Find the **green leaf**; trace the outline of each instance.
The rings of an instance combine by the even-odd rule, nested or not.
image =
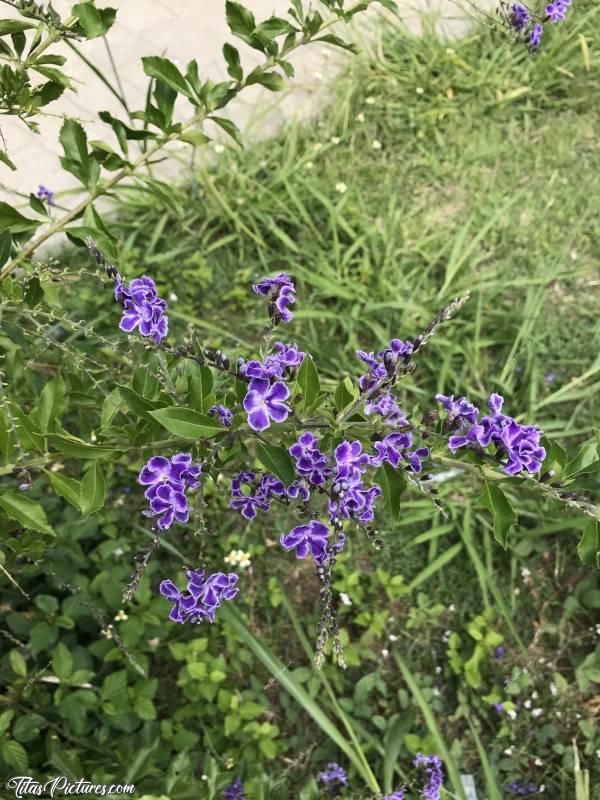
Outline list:
[[[28,218],[19,213],[14,207],[4,202],[0,202],[0,232],[5,232],[8,228],[13,233],[28,233],[33,231],[40,225],[39,221]]]
[[[295,478],[295,472],[293,462],[286,449],[283,447],[258,442],[256,448],[256,453],[259,460],[266,469],[280,479],[287,485],[291,484]]]
[[[352,402],[358,397],[350,378],[346,376],[340,383],[336,389],[334,396],[335,407],[338,412],[342,411]]]
[[[52,658],[52,667],[56,676],[62,680],[67,680],[72,673],[73,663],[72,656],[67,647],[63,643],[59,643],[54,650]]]
[[[64,409],[65,385],[61,377],[58,375],[45,383],[33,413],[34,419],[38,426],[41,433],[45,433],[51,428],[54,421],[60,419]]]
[[[585,565],[592,568],[600,569],[600,522],[596,520],[592,520],[583,530],[582,537],[578,545],[577,549],[580,560]]]
[[[175,91],[189,97],[191,96],[191,91],[184,77],[175,64],[168,59],[156,56],[142,57],[144,73],[150,77],[158,79]]]
[[[206,402],[213,390],[214,383],[214,379],[212,371],[209,367],[197,365],[191,366],[192,376],[190,380],[188,395],[188,399],[193,409],[205,413],[210,405]]]
[[[90,466],[81,483],[81,509],[83,514],[86,515],[99,510],[104,506],[106,487],[103,475],[97,462]]]
[[[0,506],[8,517],[16,521],[25,528],[48,534],[55,535],[47,521],[44,509],[40,504],[29,499],[21,494],[11,490],[6,490],[0,496]]]
[[[27,769],[28,762],[27,753],[21,744],[13,740],[5,740],[0,742],[0,754],[2,758],[9,766],[14,767],[19,770],[23,770]]]
[[[10,252],[12,244],[12,239],[10,230],[4,230],[0,235],[0,267],[4,265],[10,256]]]
[[[3,19],[0,22],[0,36],[10,35],[17,32],[21,32],[35,27],[34,23],[27,22],[23,20]]]
[[[99,9],[91,2],[82,2],[73,6],[71,13],[78,18],[79,23],[85,34],[86,38],[90,39],[102,36],[108,31],[115,21],[117,10],[113,8],[105,8]]]
[[[26,663],[24,657],[18,650],[14,649],[9,652],[9,662],[12,670],[18,675],[22,677],[26,677],[28,672]]]
[[[296,380],[296,390],[300,390],[302,394],[304,402],[304,409],[308,411],[319,395],[320,391],[320,383],[317,370],[311,357],[306,355],[298,372]]]
[[[145,398],[140,395],[130,387],[119,384],[117,384],[118,389],[128,408],[141,417],[150,421],[154,421],[151,412],[163,407],[163,401],[152,401]]]
[[[255,18],[251,11],[241,4],[231,0],[227,0],[226,5],[226,19],[232,33],[242,37],[248,37],[254,30],[256,26]]]
[[[243,72],[240,60],[239,52],[235,47],[228,43],[223,46],[223,54],[228,66],[228,74],[235,80],[240,82],[243,78]]]
[[[359,54],[359,49],[355,44],[345,41],[339,37],[335,35],[331,34],[327,34],[318,38],[313,41],[318,42],[325,42],[335,46],[346,50],[354,54]]]
[[[47,438],[54,448],[60,452],[75,458],[88,459],[92,459],[113,457],[117,451],[115,447],[104,447],[87,443],[74,437],[62,434],[49,434]]]
[[[27,743],[34,740],[38,737],[40,730],[48,725],[45,718],[38,714],[34,713],[30,713],[18,718],[13,728],[13,736],[19,741],[23,743]]]
[[[393,520],[398,520],[400,513],[400,498],[407,484],[407,479],[402,469],[394,469],[388,462],[384,462],[382,466],[376,473],[375,480],[381,487],[385,503],[386,509]]]
[[[59,138],[65,154],[60,160],[63,167],[81,181],[85,186],[89,187],[94,185],[99,175],[99,164],[90,158],[87,147],[87,136],[81,124],[74,119],[66,118],[61,128]]]
[[[484,484],[484,491],[482,495],[479,499],[480,504],[491,512],[493,516],[494,539],[506,549],[508,545],[508,539],[510,528],[517,522],[517,517],[501,489],[495,484],[486,481]]]
[[[128,679],[126,670],[121,670],[108,675],[103,682],[101,692],[102,700],[106,702],[114,699],[126,691]]]
[[[5,164],[13,171],[14,171],[18,168],[14,163],[9,157],[6,151],[0,149],[0,161]]]
[[[221,127],[240,147],[243,147],[241,133],[237,125],[227,118],[212,116],[208,118]]]
[[[48,470],[44,470],[49,479],[53,489],[59,495],[64,498],[79,511],[81,512],[81,482],[75,479],[64,476],[59,473],[54,473]]]
[[[153,702],[150,698],[144,697],[137,697],[134,704],[134,711],[141,719],[148,720],[155,720],[157,715],[155,707]]]
[[[171,433],[179,437],[192,440],[212,437],[224,432],[222,425],[215,419],[188,408],[182,407],[167,407],[150,412],[152,417]]]
[[[264,72],[262,67],[256,67],[246,78],[246,85],[259,84],[272,91],[279,91],[284,88],[285,82],[282,76],[278,73],[274,71]]]

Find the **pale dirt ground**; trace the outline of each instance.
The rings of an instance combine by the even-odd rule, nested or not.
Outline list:
[[[141,56],[165,54],[182,67],[193,58],[198,61],[200,78],[223,79],[227,77],[221,50],[224,41],[231,41],[241,50],[245,65],[260,63],[261,56],[230,35],[225,19],[225,0],[109,0],[98,4],[118,7],[116,22],[107,37],[125,95],[131,109],[143,108],[148,79],[143,73]],[[123,119],[127,119],[118,101],[77,55],[65,47],[51,50],[63,52],[68,58],[65,70],[74,80],[78,92],[66,91],[60,99],[48,106],[38,134],[31,132],[18,118],[0,117],[0,129],[10,157],[17,167],[16,173],[0,162],[0,198],[22,204],[25,198],[15,196],[15,192],[26,197],[41,183],[57,192],[72,188],[77,182],[60,167],[58,134],[64,114],[81,120],[90,139],[105,139],[111,146],[115,144],[112,131],[97,119],[97,111],[106,110]],[[291,57],[297,71],[284,97],[253,87],[233,102],[226,113],[244,130],[254,120],[250,135],[271,135],[287,118],[308,116],[322,101],[327,83],[339,71],[344,69],[344,54],[336,48],[312,45],[301,49]],[[416,30],[423,10],[439,9],[441,26],[451,37],[468,24],[465,13],[451,0],[397,0],[400,15],[409,27]],[[99,66],[114,84],[114,76],[105,42],[100,38],[79,45],[89,60]],[[244,0],[259,21],[275,13],[284,16],[289,4],[288,0]],[[345,34],[354,41],[368,35],[374,15],[370,11],[368,17],[359,14],[353,31]],[[178,161],[172,161],[161,169],[163,176],[173,176]],[[64,16],[72,3],[58,0],[53,5]],[[478,6],[491,5],[495,0],[478,0]],[[12,10],[3,7],[2,17]],[[189,112],[182,107],[181,118]],[[72,202],[65,196],[64,205]]]

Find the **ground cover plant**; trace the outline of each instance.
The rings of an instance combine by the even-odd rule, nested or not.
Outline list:
[[[551,797],[590,796],[598,768],[597,710],[598,646],[596,482],[597,302],[597,111],[590,100],[597,88],[597,57],[587,43],[598,12],[582,4],[562,31],[531,59],[526,48],[514,49],[500,29],[480,28],[470,37],[448,44],[429,32],[417,40],[391,25],[377,51],[359,62],[321,118],[242,153],[233,146],[189,182],[158,199],[129,187],[110,226],[96,226],[91,257],[82,246],[54,264],[36,266],[8,285],[3,308],[4,392],[30,467],[17,473],[7,457],[3,487],[12,498],[16,483],[46,516],[7,523],[6,582],[5,675],[12,680],[1,753],[7,766],[137,784],[147,797],[352,797],[418,795],[427,781],[433,797],[443,769],[447,796],[464,796],[460,773],[473,775],[480,794],[491,798],[543,793]],[[290,421],[269,420],[261,450],[234,447],[217,461],[185,528],[173,523],[157,546],[144,492],[163,463],[182,448],[154,414],[183,396],[202,417],[203,437],[226,428],[225,411],[209,412],[223,398],[250,428],[262,428],[250,390],[236,355],[257,353],[272,319],[291,311],[294,319],[276,324],[269,339],[292,338],[315,359],[284,365],[296,425],[318,414],[328,396],[336,415],[352,412],[364,386],[403,373],[392,390],[411,424],[406,431],[430,451],[423,471],[403,474],[382,458],[377,532],[347,533],[330,579],[338,618],[321,639],[322,670],[314,668],[315,628],[323,618],[314,563],[285,552],[279,541],[299,520],[250,510],[243,479],[230,496],[241,457],[256,471],[289,474]],[[507,454],[481,469],[481,456],[460,448],[452,458],[446,411],[475,423],[473,408],[433,399],[455,393],[483,408],[492,394],[492,417],[504,411],[544,430],[544,463],[535,480],[503,478]],[[179,588],[204,559],[211,572],[237,573],[242,591],[199,627],[165,622],[170,606],[157,589],[171,575]],[[140,287],[156,313],[144,334],[188,345],[203,364],[116,329],[123,301],[125,328],[144,321],[136,316],[135,279],[146,272],[168,303],[169,337],[152,286]],[[469,292],[471,296],[422,348],[405,349],[438,313]],[[293,275],[296,303],[279,289],[261,278]],[[319,445],[340,469],[335,437]],[[362,443],[371,460],[381,454],[382,438]],[[329,657],[333,645],[348,665],[343,671]],[[183,466],[206,461],[203,444]],[[357,437],[376,412],[354,420]],[[71,235],[80,244],[91,233],[89,224]],[[221,389],[231,370],[238,374],[232,389]],[[319,560],[323,538],[315,535],[313,553]],[[117,737],[119,752],[106,754],[106,744]],[[376,353],[360,365],[355,350]],[[118,441],[129,441],[124,455],[112,451]],[[196,472],[184,478],[193,497]],[[174,584],[163,593],[181,602]],[[36,455],[36,428],[45,439]],[[389,392],[371,399],[393,403]],[[274,309],[260,296],[275,294]]]

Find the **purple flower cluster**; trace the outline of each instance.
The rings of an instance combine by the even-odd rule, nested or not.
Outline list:
[[[468,416],[460,418],[472,425],[459,433],[449,437],[449,448],[454,454],[457,449],[475,444],[484,447],[492,444],[500,456],[507,458],[503,471],[509,475],[514,475],[525,469],[532,474],[540,469],[546,453],[544,448],[540,446],[540,438],[543,433],[538,427],[518,423],[514,418],[501,413],[504,401],[501,395],[492,394],[487,404],[492,414],[473,421],[473,414],[469,411]],[[467,402],[464,397],[449,404],[450,399],[439,395],[436,397],[447,407],[455,403],[456,407]]]
[[[376,484],[368,488],[364,485],[363,476],[366,469],[371,463],[371,459],[368,454],[362,452],[362,445],[358,440],[351,442],[345,441],[338,445],[334,453],[336,467],[329,506],[329,511],[332,522],[339,518],[349,519],[353,517],[362,522],[368,522],[373,520],[375,499],[381,495],[381,488]]]
[[[201,466],[192,466],[192,458],[190,454],[179,453],[170,459],[160,456],[153,456],[142,469],[139,475],[139,483],[148,487],[144,493],[150,504],[150,509],[143,512],[148,517],[158,517],[157,524],[160,529],[168,529],[174,520],[183,523],[187,522],[189,518],[189,508],[185,492],[187,488],[198,488],[200,483]]]
[[[247,413],[249,426],[256,431],[262,431],[270,426],[270,421],[281,422],[286,420],[291,410],[285,402],[289,397],[289,389],[283,381],[293,376],[305,357],[305,353],[298,350],[297,344],[275,342],[275,352],[267,357],[264,362],[253,360],[242,364],[239,369],[239,374],[249,380],[248,390],[244,401],[244,407]]]
[[[287,534],[283,534],[279,541],[286,550],[296,549],[296,558],[303,559],[310,553],[314,558],[317,564],[323,564],[327,558],[327,540],[330,535],[330,530],[327,525],[317,520],[312,519],[309,523],[295,527],[292,531]]]
[[[397,402],[396,398],[389,387],[377,391],[376,386],[387,377],[393,377],[399,359],[409,358],[414,348],[413,343],[409,341],[405,342],[399,339],[391,339],[389,348],[379,352],[376,357],[373,352],[357,351],[357,356],[369,367],[368,372],[359,378],[359,387],[362,393],[367,396],[368,401],[365,405],[365,411],[366,415],[377,414],[383,417],[386,423],[397,425],[406,425],[407,421]]]
[[[223,800],[245,800],[242,783],[240,778],[237,778],[234,782],[227,786],[224,792]]]
[[[274,497],[285,498],[305,502],[309,500],[310,494],[303,480],[296,481],[286,487],[282,481],[269,473],[265,473],[256,485],[256,474],[252,472],[246,472],[242,471],[231,480],[231,496],[230,507],[239,511],[245,519],[250,520],[255,518],[258,510],[269,511]],[[252,486],[256,487],[254,493],[250,492]]]
[[[545,7],[545,11],[550,21],[554,23],[564,20],[566,17],[567,12],[572,0],[554,0]]]
[[[231,421],[233,417],[233,412],[225,406],[221,405],[214,405],[208,409],[208,414],[212,416],[213,415],[217,415],[220,423],[225,427],[231,427]]]
[[[331,762],[326,765],[326,769],[319,773],[319,781],[326,785],[331,795],[336,797],[340,792],[341,788],[348,785],[348,779],[345,770],[335,762]]]
[[[265,297],[269,297],[269,315],[272,321],[276,324],[281,321],[288,322],[292,320],[293,316],[288,306],[296,301],[296,293],[294,284],[287,273],[283,272],[272,278],[263,278],[259,283],[252,285],[253,291]]]
[[[510,13],[508,16],[508,23],[516,32],[526,34],[528,30],[527,41],[532,50],[537,50],[541,42],[541,38],[543,33],[543,25],[539,22],[535,22],[529,31],[532,20],[532,18],[526,7],[521,3],[513,3],[510,8]],[[563,0],[558,0],[559,4]]]
[[[158,344],[168,333],[168,319],[165,313],[167,309],[167,302],[158,297],[153,279],[145,275],[131,281],[128,288],[118,274],[115,281],[115,299],[123,305],[123,315],[119,326],[121,330],[130,333],[137,327],[142,336],[150,337]]]
[[[317,446],[319,441],[311,432],[306,432],[301,435],[296,443],[289,448],[289,453],[295,461],[295,468],[298,475],[306,479],[315,486],[323,486],[332,472],[331,468],[327,466],[330,460],[328,456],[321,452]]]
[[[371,465],[375,467],[380,467],[385,460],[396,469],[400,464],[401,460],[405,460],[408,464],[412,472],[419,473],[422,471],[422,459],[426,458],[429,454],[428,448],[417,448],[412,452],[408,450],[412,445],[413,441],[411,432],[392,432],[373,444],[376,454],[370,458]]]
[[[405,800],[405,789],[401,789],[399,790],[394,792],[390,795],[384,797],[384,800]]]
[[[46,201],[49,205],[53,205],[54,191],[41,184],[40,184],[35,194],[36,197],[41,200]]]
[[[512,794],[521,796],[531,794],[538,794],[538,786],[534,783],[528,783],[520,781],[515,781],[510,784],[508,788]]]
[[[255,378],[250,381],[247,394],[244,399],[243,404],[247,414],[248,423],[254,431],[265,431],[270,425],[271,420],[278,423],[285,422],[291,410],[285,401],[289,398],[289,389],[284,383],[278,381],[271,384],[268,378]]]
[[[189,621],[197,624],[206,618],[212,623],[214,619],[215,612],[223,600],[229,600],[234,598],[240,590],[235,586],[239,577],[233,573],[227,574],[220,572],[211,575],[205,579],[205,570],[197,571],[188,570],[186,573],[189,580],[187,585],[186,592],[180,592],[176,585],[170,580],[163,581],[160,585],[160,593],[174,604],[169,616],[172,621],[182,623]]]
[[[415,766],[424,768],[427,778],[427,782],[421,791],[421,797],[425,800],[440,800],[444,779],[444,775],[441,761],[436,755],[426,756],[418,753],[414,760]]]

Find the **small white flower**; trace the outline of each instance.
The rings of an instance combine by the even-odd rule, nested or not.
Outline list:
[[[331,144],[336,145],[338,145],[339,144],[341,140],[340,138],[336,136],[332,136],[330,140]]]
[[[557,710],[555,713],[555,716],[560,719],[562,716],[562,712]]]
[[[535,718],[539,717],[543,712],[543,709],[539,708],[534,708],[531,712],[531,716]]]
[[[541,657],[538,659],[538,663],[543,664],[547,663],[546,662],[545,658]]]
[[[577,713],[575,715],[576,719],[581,719],[581,714]]]
[[[216,144],[214,147],[214,149],[215,153],[220,154],[224,152],[225,151],[225,147],[221,144]]]
[[[416,93],[420,95],[424,94],[424,90],[425,91],[422,87],[417,87],[416,89]]]
[[[558,693],[558,688],[555,683],[551,682],[549,686],[551,694],[555,697]]]
[[[365,99],[365,103],[369,105],[374,105],[375,103],[375,98],[371,96],[370,96]]]
[[[453,603],[448,606],[448,611],[453,612],[454,612],[456,608],[454,603],[453,605]]]
[[[545,792],[545,788],[546,788],[544,784],[541,784],[538,790],[539,793],[541,793]]]
[[[207,775],[203,773],[201,776],[201,780],[204,781],[208,781],[208,777]]]
[[[348,594],[344,592],[340,592],[340,599],[344,606],[351,606],[352,602]]]
[[[389,655],[389,651],[385,648],[381,650],[381,655],[385,658],[387,658]]]
[[[432,690],[432,692],[433,696],[437,697],[441,695],[439,688],[435,687]]]
[[[534,761],[534,765],[539,767],[543,765],[543,761],[538,756]]]
[[[511,746],[503,750],[505,755],[510,756],[512,756],[514,750],[513,746]]]
[[[372,148],[375,150],[381,150],[382,146],[381,142],[379,140],[375,139],[372,143]]]
[[[532,705],[530,700],[525,700],[523,706],[527,709],[531,708],[531,704]]]
[[[507,716],[512,720],[516,719],[517,715],[517,712],[514,710],[508,710],[507,712]]]
[[[597,749],[595,752],[597,758],[600,759],[600,749]]]
[[[91,442],[93,443],[97,441],[97,437],[95,433],[93,432],[91,432],[90,437]]]
[[[112,639],[113,637],[113,627],[112,625],[108,625],[107,627],[102,629],[101,633],[108,639]]]
[[[529,569],[525,567],[524,567],[522,568],[521,569],[521,575],[524,579],[525,578],[529,577],[531,573]]]
[[[339,182],[335,184],[335,189],[338,193],[342,194],[346,192],[348,187],[347,186],[344,182]]]
[[[123,548],[119,547],[118,547],[113,551],[113,555],[117,557],[118,557],[122,556],[125,552]]]
[[[356,117],[356,121],[360,123],[364,123],[365,119],[364,113],[363,112],[359,112]]]
[[[147,641],[148,645],[153,649],[157,648],[160,642],[160,641],[159,637],[155,637]]]
[[[442,667],[439,665],[438,664],[435,668],[435,669],[436,674],[441,674],[442,670]]]
[[[114,619],[116,621],[124,621],[128,619],[128,616],[122,608],[115,616]]]
[[[514,592],[515,595],[519,595],[520,593],[520,589],[519,587],[515,587]]]
[[[537,691],[533,691],[531,695],[531,697],[533,700],[537,699],[539,695]]]
[[[305,166],[305,169],[310,170],[314,167],[314,163],[311,161],[307,161],[304,166]]]
[[[178,295],[174,292],[170,292],[168,296],[170,302],[177,302],[178,300]]]
[[[388,635],[389,641],[394,642],[398,641],[398,639],[399,637],[393,634]]]

